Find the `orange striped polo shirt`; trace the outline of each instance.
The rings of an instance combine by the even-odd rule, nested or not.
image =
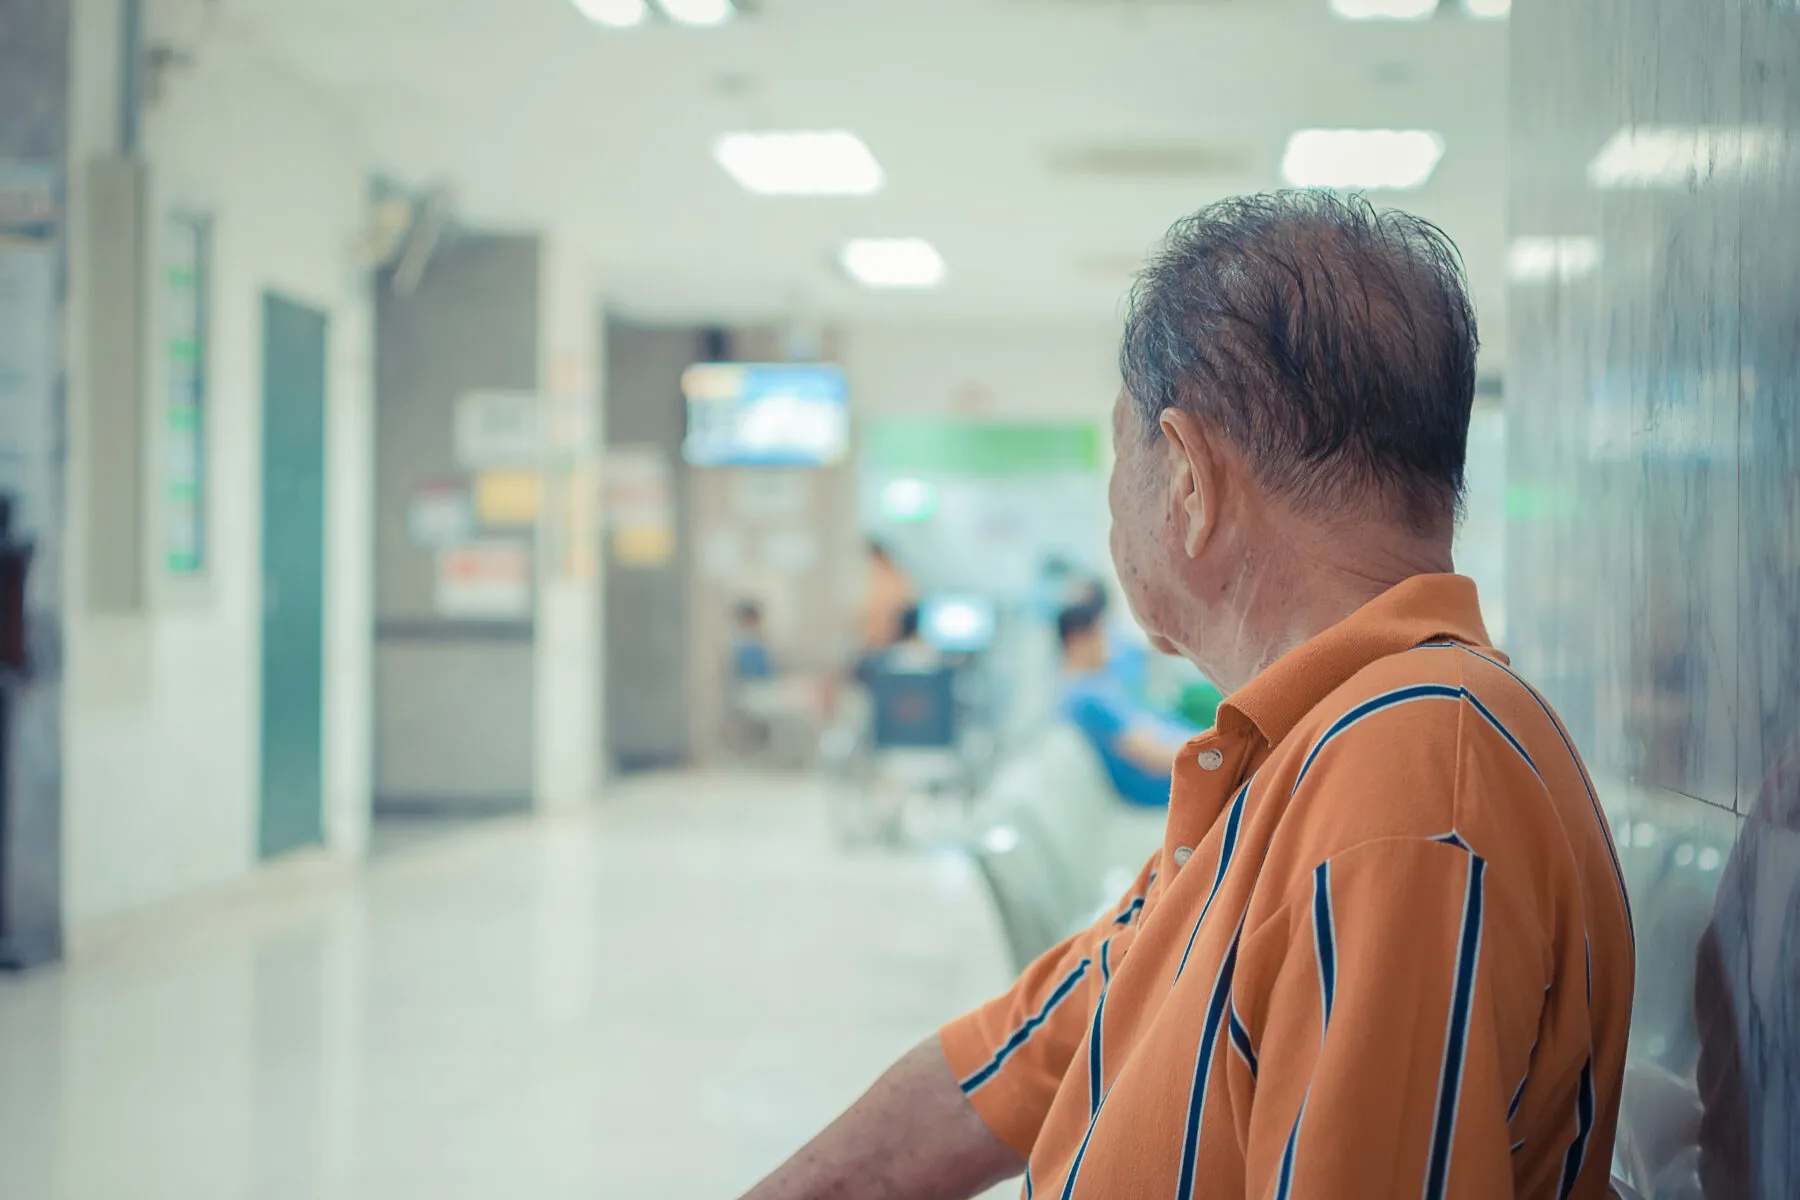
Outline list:
[[[1177,759],[1166,839],[1116,911],[1039,958],[1007,993],[943,1029],[940,1040],[965,1093],[991,1128],[1030,1162],[1023,1194],[1072,1200],[1214,1197],[1519,1197],[1596,1200],[1606,1193],[1635,972],[1630,918],[1615,852],[1590,779],[1552,708],[1488,644],[1472,582],[1449,575],[1411,578],[1282,658],[1220,706],[1216,727],[1189,743]]]

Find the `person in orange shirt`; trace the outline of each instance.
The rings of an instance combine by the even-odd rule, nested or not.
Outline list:
[[[866,589],[858,614],[859,649],[865,655],[878,654],[901,639],[901,621],[906,610],[917,602],[913,582],[883,543],[870,539],[865,544],[867,567]]]
[[[1177,225],[1138,282],[1124,337],[1111,492],[1113,557],[1134,615],[1162,651],[1182,654],[1229,692],[1214,725],[1177,756],[1165,841],[1113,912],[1044,955],[1008,991],[915,1048],[834,1124],[750,1194],[752,1200],[964,1198],[1023,1173],[1022,1195],[1077,1200],[1332,1197],[1600,1200],[1606,1193],[1627,1039],[1635,955],[1624,883],[1592,783],[1554,710],[1489,643],[1473,584],[1450,571],[1475,377],[1477,331],[1455,247],[1429,222],[1323,192],[1288,192],[1221,201]]]

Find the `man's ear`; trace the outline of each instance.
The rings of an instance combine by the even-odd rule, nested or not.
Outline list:
[[[1171,493],[1169,499],[1171,516],[1189,559],[1197,559],[1218,525],[1222,482],[1217,458],[1211,437],[1201,423],[1185,411],[1170,407],[1159,414],[1166,452],[1170,455]]]

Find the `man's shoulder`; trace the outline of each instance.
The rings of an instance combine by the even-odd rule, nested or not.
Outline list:
[[[1424,735],[1453,730],[1471,713],[1506,736],[1534,738],[1561,729],[1549,705],[1495,650],[1448,641],[1427,643],[1371,662],[1323,699],[1297,723],[1282,747],[1289,751],[1302,744],[1310,749],[1368,721],[1374,729]]]
[[[1281,790],[1282,823],[1294,834],[1306,829],[1306,841],[1334,852],[1366,839],[1386,837],[1436,837],[1500,822],[1500,808],[1512,822],[1556,821],[1550,792],[1581,789],[1579,766],[1547,703],[1492,650],[1447,642],[1427,644],[1386,657],[1363,668],[1299,720],[1264,768],[1264,786]]]

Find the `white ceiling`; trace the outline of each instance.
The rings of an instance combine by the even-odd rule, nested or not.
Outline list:
[[[448,183],[464,223],[555,229],[584,240],[597,253],[610,303],[641,316],[699,319],[787,318],[1095,323],[1116,320],[1130,267],[1171,221],[1217,196],[1278,186],[1278,160],[1289,130],[1315,125],[1437,128],[1449,149],[1427,189],[1390,198],[1439,222],[1464,248],[1492,345],[1500,342],[1506,182],[1506,24],[1466,20],[1451,0],[1427,23],[1342,23],[1318,0],[765,0],[758,12],[725,28],[608,30],[588,24],[566,0],[226,0],[233,24],[354,112],[376,164],[412,184]],[[720,132],[750,128],[849,128],[865,138],[889,176],[883,193],[868,199],[764,199],[742,193],[714,163],[709,149]],[[945,253],[951,276],[940,292],[871,295],[847,283],[832,263],[835,246],[850,236],[925,236]],[[1177,160],[1213,158],[1213,169],[1154,178],[1073,177],[1052,167],[1055,156],[1097,147],[1160,149]]]

